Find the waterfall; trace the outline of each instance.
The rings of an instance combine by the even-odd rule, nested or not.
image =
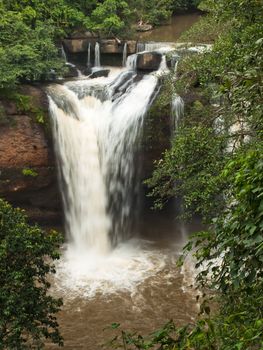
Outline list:
[[[137,54],[133,54],[129,56],[128,57],[126,63],[126,67],[127,69],[135,71],[137,67],[137,59],[138,55]]]
[[[144,44],[144,50],[147,51],[157,51],[164,48],[171,49],[174,47],[174,43],[164,42],[149,42]]]
[[[142,43],[138,42],[137,45],[137,51],[136,49],[137,53],[145,51],[145,43]]]
[[[158,71],[162,73],[168,73],[170,72],[167,65],[166,56],[164,55],[162,55],[162,57],[159,69]]]
[[[125,67],[126,66],[127,56],[127,42],[124,44],[123,53],[122,66]]]
[[[131,73],[126,71],[113,80],[101,78],[95,82],[91,80],[72,82],[61,85],[53,85],[49,90],[50,110],[53,122],[53,131],[56,153],[58,161],[67,232],[71,240],[71,245],[79,251],[87,251],[92,250],[104,255],[116,244],[129,236],[131,215],[134,208],[132,207],[133,195],[136,188],[134,158],[134,154],[142,128],[143,118],[151,102],[158,80],[156,76],[152,75],[144,76],[138,83],[130,79]],[[129,84],[120,96],[114,94],[121,90],[121,86]]]
[[[90,68],[91,66],[91,45],[89,42],[88,48],[87,63],[87,67]]]
[[[66,63],[68,63],[67,58],[67,56],[64,48],[62,44],[61,47],[61,55],[65,62]]]
[[[98,42],[96,42],[95,47],[95,60],[94,65],[95,67],[99,67],[101,66],[100,59],[100,46]]]
[[[64,60],[66,65],[70,67],[75,68],[76,71],[79,78],[83,77],[83,75],[79,69],[72,63],[68,62],[67,56],[63,46],[62,44],[61,49],[61,55]]]
[[[184,114],[184,102],[182,98],[177,94],[174,94],[172,102],[172,124],[172,129],[174,133],[177,130],[179,122],[183,116]]]

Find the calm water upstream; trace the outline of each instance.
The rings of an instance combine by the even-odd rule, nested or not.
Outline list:
[[[113,334],[105,328],[114,322],[121,323],[123,328],[138,331],[143,334],[151,331],[172,319],[179,325],[191,321],[199,311],[195,296],[199,293],[193,288],[194,274],[194,265],[190,258],[182,268],[176,267],[176,262],[189,233],[197,228],[196,224],[187,227],[176,222],[174,207],[165,213],[139,212],[140,195],[140,182],[138,172],[140,165],[136,164],[136,154],[140,140],[144,119],[158,89],[159,76],[168,73],[164,54],[159,71],[142,76],[138,79],[135,65],[131,64],[134,60],[128,58],[126,67],[115,70],[108,78],[82,79],[51,86],[48,91],[55,147],[59,168],[59,174],[65,214],[68,243],[63,247],[61,260],[57,263],[57,272],[52,282],[52,294],[64,298],[64,305],[58,319],[65,342],[65,349],[98,350]],[[146,40],[167,41],[175,41],[180,33],[198,19],[198,15],[185,15],[174,18],[171,25],[160,28],[144,35]],[[52,345],[47,343],[46,349],[57,349]],[[139,218],[138,224],[134,225],[135,217]]]
[[[165,26],[158,27],[153,30],[148,32],[142,33],[138,36],[138,40],[142,41],[173,42],[177,41],[183,32],[190,28],[194,23],[198,21],[200,17],[200,13],[194,13],[190,14],[177,15],[173,17],[170,24]]]

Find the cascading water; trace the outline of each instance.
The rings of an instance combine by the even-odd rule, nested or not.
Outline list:
[[[62,85],[51,85],[48,90],[53,127],[54,140],[58,164],[68,239],[62,258],[56,266],[57,273],[53,288],[66,298],[82,297],[93,298],[98,295],[113,294],[120,292],[136,293],[140,285],[151,278],[155,285],[155,275],[171,277],[164,271],[167,265],[175,266],[173,248],[167,255],[164,251],[152,249],[152,243],[137,236],[133,224],[133,215],[136,210],[136,193],[138,188],[136,153],[142,131],[144,116],[158,91],[158,77],[162,75],[164,67],[162,63],[158,72],[142,76],[136,76],[136,67],[137,55],[132,55],[127,61],[127,70],[121,69],[119,74],[108,78],[91,79],[67,82]]]
[[[161,73],[169,73],[169,70],[167,65],[166,56],[164,55],[162,55],[162,57],[159,70]]]
[[[145,51],[145,43],[142,43],[138,42],[137,45],[136,49],[137,53]]]
[[[91,44],[89,43],[88,47],[87,62],[87,67],[90,68],[91,66]]]
[[[184,102],[182,98],[177,94],[174,94],[172,101],[171,112],[172,110],[172,131],[174,132],[177,130],[179,122],[183,116],[184,114]]]
[[[94,250],[102,254],[110,250],[110,243],[115,244],[122,240],[123,236],[129,236],[129,220],[131,213],[132,191],[134,191],[134,172],[133,161],[135,144],[138,139],[142,125],[144,115],[147,110],[157,83],[157,79],[154,75],[145,76],[139,83],[130,83],[125,92],[121,96],[114,98],[116,91],[116,81],[120,81],[118,88],[127,82],[127,74],[123,74],[114,81],[106,83],[104,79],[94,82],[90,81],[71,83],[61,86],[53,86],[50,90],[50,108],[54,123],[54,135],[59,162],[62,183],[64,188],[63,195],[67,228],[69,234],[76,249]],[[103,90],[105,100],[101,99]]]
[[[97,42],[96,41],[95,48],[95,58],[94,65],[95,67],[99,67],[101,66],[100,59],[100,44]]]
[[[174,47],[174,43],[167,42],[149,42],[144,44],[144,50],[147,51],[157,51],[164,48],[172,48]]]
[[[80,70],[78,69],[77,69],[76,65],[75,65],[72,63],[68,62],[68,60],[67,55],[63,46],[62,44],[61,49],[61,55],[64,60],[66,65],[70,67],[75,68],[76,71],[78,75],[78,77],[82,77],[83,76]]]
[[[127,56],[127,43],[124,44],[123,53],[122,66],[125,67],[126,66]]]
[[[67,62],[67,58],[65,50],[62,44],[61,49],[61,55],[65,62],[66,64]]]
[[[133,54],[129,56],[128,57],[126,63],[126,67],[127,69],[135,71],[137,66],[137,59],[138,55],[137,54]]]

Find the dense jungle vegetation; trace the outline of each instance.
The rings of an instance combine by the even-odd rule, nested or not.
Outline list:
[[[203,0],[199,7],[209,13],[182,38],[193,42],[214,41],[213,50],[203,55],[196,55],[185,59],[180,62],[176,81],[172,75],[159,103],[166,103],[165,95],[177,93],[184,98],[186,105],[185,114],[174,136],[172,146],[156,164],[152,177],[146,181],[157,208],[162,208],[169,199],[175,197],[182,200],[183,216],[186,221],[194,215],[202,216],[208,230],[196,233],[185,248],[185,253],[194,252],[198,274],[196,283],[198,290],[203,292],[200,318],[194,323],[178,329],[172,321],[146,338],[123,331],[119,339],[127,345],[127,349],[147,349],[250,350],[263,349],[263,152],[262,64],[263,56],[262,2],[257,0]],[[205,295],[208,289],[210,297]],[[115,338],[113,344],[119,343]]]
[[[208,230],[196,233],[185,249],[185,255],[194,249],[197,269],[201,270],[197,278],[197,286],[201,294],[202,304],[200,318],[195,322],[179,329],[172,320],[161,329],[148,336],[121,331],[111,344],[111,348],[137,349],[202,350],[258,350],[263,348],[263,155],[262,79],[263,45],[263,34],[262,25],[263,5],[261,0],[207,0],[199,1],[169,0],[157,1],[77,0],[73,2],[65,0],[1,0],[0,5],[0,89],[14,88],[20,82],[47,79],[51,68],[61,73],[65,68],[59,53],[60,39],[75,30],[84,29],[98,32],[104,35],[121,35],[124,29],[129,35],[131,24],[141,21],[158,25],[168,20],[172,12],[197,6],[208,14],[182,38],[196,42],[209,41],[214,43],[212,51],[205,54],[188,57],[180,62],[176,78],[171,74],[164,92],[169,98],[175,93],[182,96],[186,103],[185,115],[175,133],[171,149],[166,151],[161,160],[157,161],[154,173],[147,181],[156,208],[162,208],[170,198],[181,198],[183,205],[184,219],[189,220],[194,215],[202,216]],[[49,288],[46,275],[55,270],[44,262],[47,255],[51,260],[58,258],[57,249],[61,239],[55,234],[45,235],[39,228],[28,226],[25,218],[19,210],[14,210],[6,203],[0,200],[0,276],[1,282],[0,305],[0,349],[17,349],[42,348],[44,338],[50,338],[54,343],[63,344],[54,315],[59,309],[61,302],[46,295]],[[121,325],[115,324],[111,326],[119,331]]]

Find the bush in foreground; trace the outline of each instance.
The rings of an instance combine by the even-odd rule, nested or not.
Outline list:
[[[1,283],[0,292],[0,349],[41,349],[44,345],[45,339],[49,339],[54,343],[62,345],[62,339],[58,330],[58,325],[55,315],[59,310],[62,303],[62,299],[56,299],[49,295],[48,292],[50,285],[47,278],[48,274],[56,272],[52,261],[59,258],[58,248],[61,242],[60,236],[55,232],[46,233],[38,227],[28,225],[26,221],[26,217],[21,210],[12,208],[8,203],[0,199],[0,279]]]

